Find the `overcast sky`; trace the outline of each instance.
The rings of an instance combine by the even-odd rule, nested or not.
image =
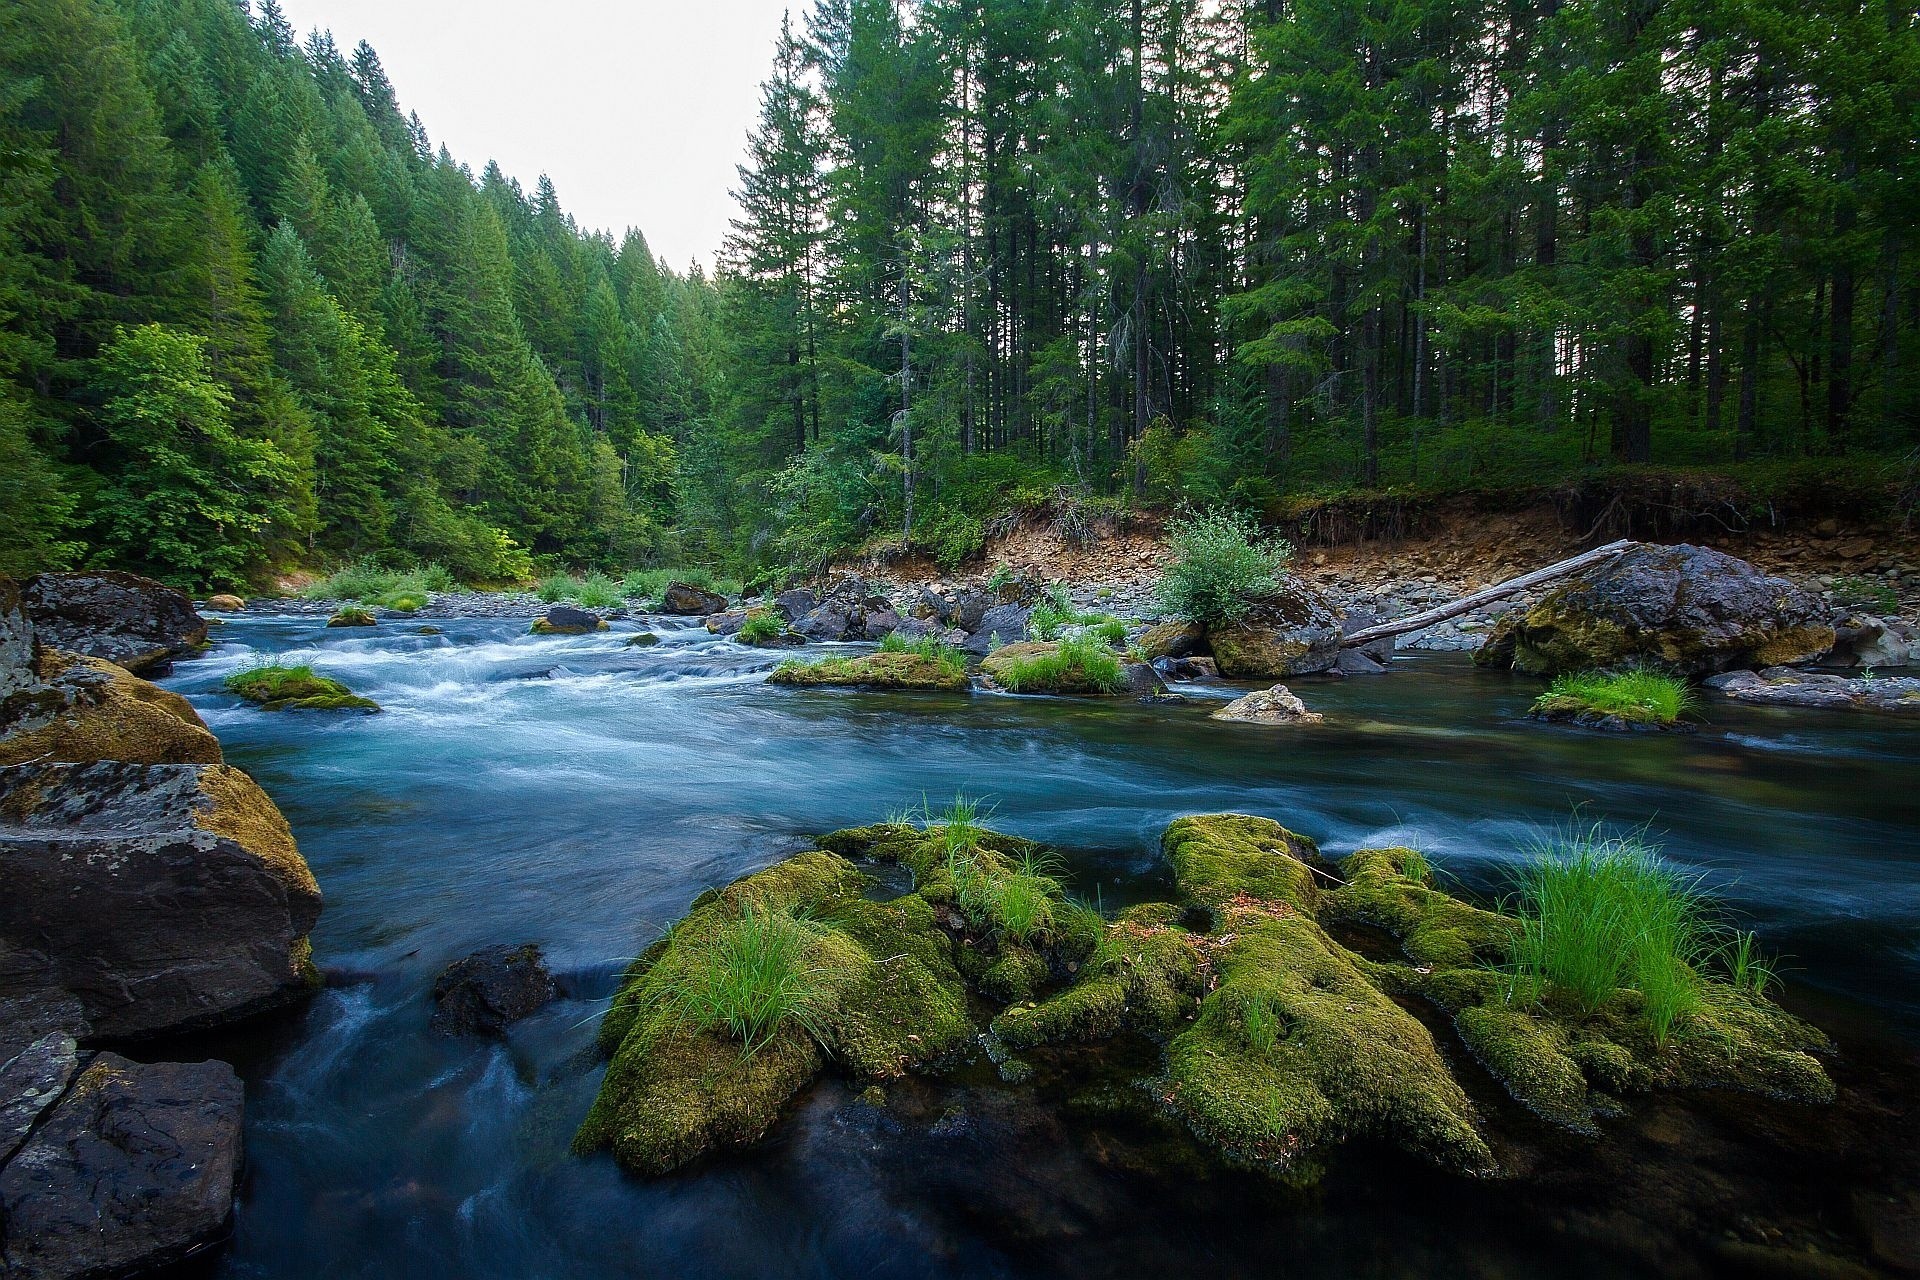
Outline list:
[[[443,143],[477,173],[491,157],[530,191],[542,171],[550,175],[565,207],[587,228],[641,228],[655,254],[682,271],[692,258],[709,267],[735,210],[730,196],[745,137],[758,112],[758,84],[769,69],[782,11],[805,12],[799,0],[318,0],[281,0],[283,10],[302,36],[315,26],[330,29],[344,54],[365,38],[377,49],[406,111],[418,111],[436,146]]]

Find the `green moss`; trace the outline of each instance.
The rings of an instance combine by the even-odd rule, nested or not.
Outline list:
[[[339,610],[328,619],[326,627],[333,628],[376,626],[376,620],[370,610],[357,607],[347,607]]]
[[[1031,948],[1015,944],[1004,948],[979,977],[978,984],[983,995],[1001,1005],[1028,1000],[1046,984],[1050,975],[1050,967],[1045,958]]]
[[[1094,637],[1077,637],[1055,642],[1028,642],[1006,645],[988,655],[982,662],[983,673],[1009,692],[1078,696],[1107,696],[1122,692],[1127,681],[1119,659],[1106,644]]]
[[[1328,923],[1361,923],[1386,930],[1398,940],[1413,963],[1430,967],[1454,967],[1502,959],[1515,927],[1512,920],[1472,907],[1428,884],[1430,872],[1414,850],[1395,848],[1357,851],[1341,862],[1342,886],[1324,896],[1321,919]]]
[[[266,710],[354,710],[377,713],[380,709],[375,701],[355,695],[344,685],[334,679],[318,676],[308,665],[290,666],[268,665],[244,670],[228,677],[224,683],[226,690],[256,703]]]
[[[1247,915],[1228,921],[1233,937],[1213,954],[1220,985],[1204,1000],[1196,1022],[1170,1044],[1161,1098],[1168,1109],[1229,1159],[1295,1177],[1312,1175],[1316,1153],[1345,1138],[1368,1135],[1389,1141],[1446,1169],[1477,1175],[1495,1172],[1492,1155],[1475,1127],[1472,1106],[1448,1070],[1426,1028],[1368,981],[1350,954],[1329,940],[1315,923],[1297,916]]]
[[[957,665],[947,660],[915,653],[877,652],[854,658],[831,658],[812,663],[784,662],[769,676],[769,683],[803,687],[851,687],[877,689],[965,692],[971,687],[963,663]]]
[[[912,894],[881,904],[860,896],[866,880],[848,861],[830,852],[813,850],[697,898],[687,916],[631,965],[602,1027],[601,1040],[614,1059],[599,1095],[575,1142],[580,1150],[610,1148],[625,1166],[646,1173],[662,1173],[717,1147],[753,1142],[775,1121],[786,1102],[828,1063],[863,1079],[889,1079],[952,1054],[974,1035],[964,984],[951,959],[952,945],[927,902]],[[725,962],[728,931],[760,913],[779,913],[804,933],[808,1016],[780,1021],[755,1051],[688,1016],[687,1003],[670,997],[701,979],[703,968]]]
[[[1516,1009],[1499,1004],[1463,1010],[1454,1022],[1467,1048],[1504,1085],[1515,1099],[1548,1121],[1579,1132],[1594,1132],[1592,1108],[1588,1095],[1587,1078],[1579,1062],[1571,1056],[1567,1035],[1559,1026]]]
[[[1326,867],[1314,842],[1269,819],[1241,814],[1215,814],[1181,818],[1170,824],[1162,838],[1162,852],[1175,874],[1181,903],[1217,910],[1238,897],[1282,903],[1298,912],[1312,914],[1319,896],[1315,878]]]
[[[551,623],[547,618],[543,617],[534,621],[530,628],[530,634],[545,635],[580,635],[609,630],[609,624],[604,620],[598,620],[592,625],[569,626]]]
[[[992,1024],[996,1035],[1016,1049],[1047,1043],[1099,1041],[1126,1029],[1154,1036],[1168,1036],[1192,1015],[1205,991],[1210,970],[1198,937],[1173,923],[1179,909],[1160,903],[1131,909],[1107,927],[1073,986],[1036,1005],[1016,1004],[1004,1011]]]

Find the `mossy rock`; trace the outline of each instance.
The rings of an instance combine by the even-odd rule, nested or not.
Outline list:
[[[239,672],[227,678],[224,688],[270,711],[291,710],[351,710],[372,714],[381,708],[372,700],[356,695],[341,682],[316,674],[307,666],[290,667],[268,666]]]
[[[1168,1036],[1192,1016],[1206,990],[1211,969],[1202,948],[1203,939],[1176,923],[1185,913],[1169,904],[1144,904],[1130,909],[1109,925],[1073,985],[1038,1004],[1014,1004],[993,1021],[993,1030],[1001,1040],[1018,1049],[1049,1043],[1092,1043],[1128,1030],[1156,1037]]]
[[[1162,852],[1175,874],[1181,903],[1216,911],[1237,898],[1281,903],[1299,913],[1312,915],[1320,894],[1315,880],[1329,870],[1314,841],[1266,818],[1239,814],[1214,814],[1179,818],[1168,827],[1162,838]]]
[[[1003,646],[986,655],[981,662],[981,673],[998,686],[1025,694],[1090,697],[1118,696],[1129,691],[1123,664],[1122,682],[1115,688],[1100,683],[1079,664],[1065,665],[1040,676],[1033,672],[1032,664],[1058,655],[1063,647],[1057,642],[1021,642]],[[1015,677],[1016,670],[1024,673]]]
[[[831,658],[812,663],[787,662],[768,676],[769,683],[797,687],[845,687],[870,689],[965,692],[971,688],[965,669],[922,654],[881,651],[854,658]]]
[[[609,625],[605,620],[597,619],[591,624],[579,624],[557,623],[543,617],[534,621],[530,628],[530,634],[543,635],[563,635],[567,636],[588,634],[609,629]]]
[[[1402,848],[1358,850],[1339,865],[1344,883],[1324,896],[1320,919],[1328,923],[1361,923],[1392,933],[1414,964],[1431,967],[1457,967],[1505,959],[1505,948],[1516,926],[1512,919],[1476,908],[1432,887],[1425,861],[1416,851]]]
[[[216,764],[222,761],[221,746],[186,699],[130,674],[125,669],[106,660],[42,648],[33,666],[38,685],[12,694],[0,704],[0,765],[17,765],[35,761],[82,763],[111,760],[135,764]]]
[[[883,904],[862,897],[866,878],[843,857],[816,849],[698,897],[686,917],[631,965],[601,1029],[601,1043],[613,1059],[603,1086],[575,1141],[580,1151],[609,1148],[623,1165],[640,1173],[661,1174],[715,1149],[752,1143],[771,1127],[789,1100],[830,1063],[860,1080],[885,1081],[951,1056],[975,1035],[964,983],[952,962],[952,943],[926,902],[913,893]],[[715,1030],[688,1025],[672,1003],[657,996],[704,966],[719,963],[718,940],[748,912],[788,914],[807,935],[805,961],[815,990],[810,1029],[789,1018],[752,1054]]]
[[[1143,661],[1152,662],[1164,657],[1181,658],[1207,651],[1206,630],[1200,623],[1183,620],[1171,620],[1149,627],[1133,645],[1133,649]]]
[[[1194,1025],[1171,1041],[1160,1091],[1164,1106],[1228,1159],[1291,1177],[1309,1178],[1318,1172],[1314,1157],[1336,1142],[1362,1135],[1386,1140],[1445,1169],[1475,1176],[1497,1172],[1493,1156],[1477,1129],[1473,1108],[1424,1026],[1368,980],[1352,955],[1331,941],[1316,923],[1299,916],[1233,913],[1212,959],[1220,984],[1204,1001]]]
[[[341,609],[328,619],[326,626],[330,628],[369,627],[377,625],[377,620],[371,611],[362,608],[350,607]]]
[[[641,632],[630,637],[625,643],[627,647],[643,648],[656,646],[661,643],[661,637],[652,632]]]

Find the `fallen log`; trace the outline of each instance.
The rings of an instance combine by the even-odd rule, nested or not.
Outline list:
[[[1363,628],[1343,638],[1342,647],[1356,647],[1380,639],[1421,630],[1514,594],[1557,580],[1612,559],[1639,544],[1633,540],[1623,539],[1489,587],[1451,602],[1392,621]]]

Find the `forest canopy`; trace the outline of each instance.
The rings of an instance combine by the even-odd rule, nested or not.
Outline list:
[[[490,163],[477,174],[431,142],[366,43],[344,53],[324,31],[299,39],[272,0],[15,0],[0,23],[0,573],[96,563],[204,587],[366,557],[438,561],[467,581],[516,581],[543,567],[699,564],[751,573],[806,569],[861,547],[908,545],[950,563],[976,552],[997,518],[1042,503],[1273,507],[1284,495],[1344,488],[1458,487],[1652,464],[1723,469],[1789,463],[1900,471],[1920,444],[1920,177],[1920,45],[1911,8],[1836,0],[1042,0],[819,0],[783,25],[736,187],[742,213],[712,275],[667,270],[642,239],[581,229],[544,177],[530,193]]]

